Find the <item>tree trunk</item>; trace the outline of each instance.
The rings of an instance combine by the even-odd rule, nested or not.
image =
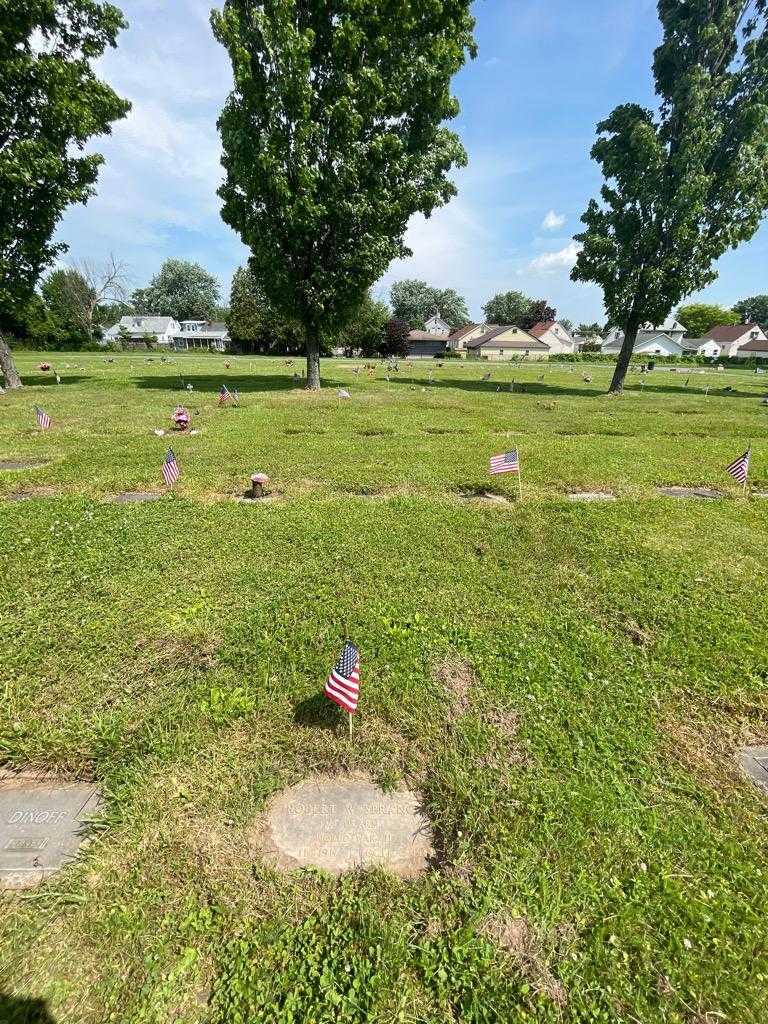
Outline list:
[[[22,387],[22,383],[9,348],[1,334],[0,337],[0,370],[2,370],[4,377],[4,387],[9,390]]]
[[[639,323],[628,323],[625,328],[625,332],[624,341],[617,362],[609,392],[615,394],[621,394],[623,390],[624,382],[634,349],[639,328]]]
[[[316,326],[307,327],[306,332],[307,390],[320,390],[321,385],[320,376],[320,333]]]

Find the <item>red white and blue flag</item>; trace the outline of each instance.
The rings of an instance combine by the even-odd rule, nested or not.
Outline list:
[[[170,487],[179,479],[180,473],[180,468],[176,459],[175,455],[171,449],[168,449],[162,468],[162,474],[166,485]]]
[[[741,456],[733,462],[726,468],[726,472],[728,473],[742,485],[746,485],[748,476],[751,453],[751,447]]]
[[[36,406],[35,408],[37,423],[40,428],[44,430],[50,428],[51,424],[51,420],[47,413],[41,408]]]
[[[491,475],[495,475],[507,473],[520,474],[520,464],[517,449],[514,449],[510,452],[491,456],[490,463],[490,471]]]
[[[359,650],[353,642],[347,641],[340,657],[330,674],[325,686],[325,695],[350,714],[354,714],[357,708],[360,686],[360,655]]]
[[[219,404],[222,405],[227,402],[232,400],[232,395],[229,391],[227,387],[223,384],[220,389],[219,394]]]

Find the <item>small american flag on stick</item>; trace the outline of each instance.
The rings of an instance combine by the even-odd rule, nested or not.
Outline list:
[[[491,456],[490,463],[490,469],[491,475],[495,475],[507,473],[511,473],[520,474],[520,469],[519,456],[516,448],[510,452]]]
[[[220,389],[219,394],[219,405],[222,405],[231,400],[232,400],[232,396],[227,387],[223,384]]]
[[[726,468],[726,472],[728,473],[743,486],[746,487],[747,483],[751,453],[751,447],[745,453],[733,462]]]
[[[175,455],[171,449],[168,449],[162,468],[162,473],[166,486],[172,487],[179,478],[180,474],[180,468],[176,459]]]
[[[339,659],[327,679],[324,692],[326,696],[351,715],[355,713],[358,705],[360,684],[360,651],[354,643],[347,641]]]
[[[44,430],[49,429],[51,425],[51,420],[47,413],[40,407],[36,406],[35,408],[37,423],[40,428]]]

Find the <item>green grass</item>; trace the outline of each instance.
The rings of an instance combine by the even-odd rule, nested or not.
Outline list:
[[[758,1024],[768,1012],[765,922],[768,912],[766,802],[734,766],[737,746],[768,739],[767,499],[744,500],[722,468],[753,441],[755,488],[768,490],[768,420],[760,377],[736,373],[683,376],[659,371],[618,400],[605,396],[610,367],[547,367],[488,367],[449,362],[427,383],[429,364],[405,365],[392,381],[352,374],[352,361],[328,361],[320,397],[293,390],[284,360],[179,356],[170,363],[141,356],[56,355],[62,386],[35,369],[39,356],[18,357],[28,389],[0,398],[0,458],[45,458],[40,470],[0,473],[0,494],[33,491],[30,502],[0,502],[0,761],[100,780],[108,797],[108,818],[79,863],[39,889],[3,900],[0,923],[0,1020],[24,1020],[23,1000],[43,1000],[55,1024],[126,1022],[361,1024],[534,1021]],[[403,780],[421,791],[434,824],[439,864],[419,881],[404,883],[376,871],[335,880],[313,872],[278,875],[253,854],[253,828],[269,795],[315,771],[366,771],[386,786]],[[185,397],[200,435],[172,438],[184,474],[176,493],[152,504],[123,506],[105,500],[119,490],[157,488],[167,438],[157,438],[180,395],[179,374],[195,386]],[[354,738],[319,691],[346,634],[363,651],[363,695]],[[487,456],[514,444],[521,450],[525,501],[494,507],[462,496],[488,488],[516,495],[515,481],[487,478]],[[466,707],[459,708],[435,675],[437,661],[463,658],[474,671]],[[232,502],[254,470],[269,472],[281,500],[258,506]],[[680,502],[656,496],[657,484],[708,485],[725,492],[720,502]],[[572,505],[565,491],[613,490],[614,504]],[[216,408],[221,380],[240,390],[241,408]],[[32,406],[38,402],[54,418],[51,432],[36,431]],[[514,377],[524,392],[495,391]]]

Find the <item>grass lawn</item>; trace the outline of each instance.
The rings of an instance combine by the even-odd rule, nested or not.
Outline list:
[[[768,498],[745,499],[723,468],[753,442],[753,488],[768,491],[768,408],[761,405],[765,378],[745,373],[654,373],[618,399],[605,396],[611,366],[491,367],[457,362],[402,364],[389,382],[345,360],[326,361],[321,395],[292,389],[292,368],[281,359],[208,357],[76,354],[49,355],[63,382],[37,370],[40,354],[18,354],[26,389],[0,397],[0,459],[39,460],[40,469],[0,472],[0,498],[26,492],[32,500],[0,503],[0,764],[99,781],[107,797],[107,816],[79,862],[37,889],[0,896],[0,1022],[246,1024],[505,1024],[512,1021],[765,1024],[768,1013],[768,803],[734,764],[738,746],[768,741]],[[439,864],[417,881],[404,882],[377,871],[330,878],[312,870],[279,875],[254,854],[254,827],[270,794],[310,774],[365,771],[386,787],[403,781],[421,792],[434,825]],[[319,694],[346,635],[361,647],[363,691],[352,743],[341,715]],[[121,490],[162,489],[160,467],[170,438],[156,436],[180,399],[192,410],[196,434],[170,437],[183,472],[175,492],[152,504],[122,505],[107,500]],[[518,505],[514,477],[488,478],[488,456],[518,445],[525,500]],[[278,500],[257,505],[233,501],[257,469],[270,474]],[[677,501],[656,494],[665,483],[722,489],[720,501]],[[570,503],[567,491],[611,491],[613,503]],[[240,408],[216,407],[221,382],[240,391]],[[33,405],[50,413],[52,430],[36,429]],[[508,494],[509,505],[478,500],[485,490]],[[31,1013],[40,999],[50,1017]]]

